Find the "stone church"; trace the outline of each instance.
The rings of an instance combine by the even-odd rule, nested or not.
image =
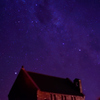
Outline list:
[[[11,100],[85,100],[85,96],[82,92],[82,88],[81,81],[82,80],[76,79],[72,82],[69,78],[65,78],[67,79],[51,76],[41,74],[28,71],[25,70],[24,67],[22,67],[12,87],[8,95],[8,99]]]

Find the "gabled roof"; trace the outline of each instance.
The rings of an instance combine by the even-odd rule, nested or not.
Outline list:
[[[67,79],[52,76],[45,75],[37,73],[27,71],[27,72],[29,75],[34,81],[37,85],[41,91],[44,91],[56,93],[66,94],[75,95],[84,96],[84,94],[80,93],[74,84],[70,79],[66,78]]]
[[[20,75],[17,76],[19,77],[20,81],[18,82],[17,80],[19,79],[16,79],[16,80],[10,92],[12,91],[12,93],[14,89],[15,91],[15,87],[17,87],[16,83],[21,84],[21,82],[22,78],[24,80],[23,83],[23,87],[25,83],[25,85],[29,85],[29,83],[27,82],[30,81],[31,87],[34,89],[38,90],[38,89],[42,91],[50,92],[54,93],[67,94],[71,95],[84,96],[84,94],[79,92],[79,91],[72,81],[70,79],[66,78],[67,79],[51,76],[45,75],[37,73],[27,71],[23,68],[21,68]],[[21,76],[21,79],[20,78]],[[27,80],[28,78],[28,81]]]

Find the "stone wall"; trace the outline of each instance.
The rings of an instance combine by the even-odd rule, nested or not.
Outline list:
[[[38,90],[37,93],[37,100],[85,100],[85,97],[78,96],[72,95],[61,94],[55,93],[45,92]]]

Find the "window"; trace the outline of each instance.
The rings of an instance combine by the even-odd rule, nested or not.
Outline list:
[[[74,100],[76,100],[76,97],[74,97]]]
[[[63,96],[61,96],[61,100],[63,100]]]
[[[50,96],[51,100],[52,100],[52,94],[50,94]]]
[[[61,100],[66,100],[66,96],[61,96]]]
[[[64,100],[66,100],[66,96],[64,96]]]
[[[52,100],[56,100],[56,95],[54,95],[50,94],[50,99]]]
[[[71,100],[73,100],[73,97],[71,97]]]
[[[54,95],[54,100],[56,100],[56,95]]]

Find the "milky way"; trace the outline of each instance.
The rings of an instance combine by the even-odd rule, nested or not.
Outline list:
[[[25,69],[31,71],[44,74],[65,78],[68,77],[73,81],[75,77],[82,80],[83,92],[86,96],[86,100],[96,100],[100,95],[100,78],[99,80],[100,74],[100,18],[100,0],[1,0],[0,5],[0,100],[8,100],[7,96],[20,70],[22,65],[24,65]]]

